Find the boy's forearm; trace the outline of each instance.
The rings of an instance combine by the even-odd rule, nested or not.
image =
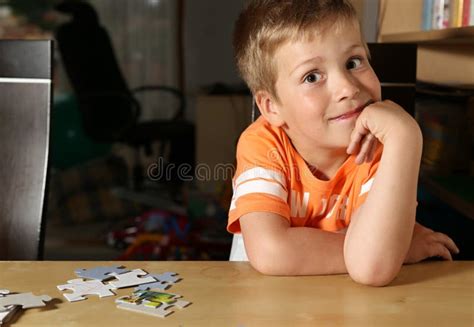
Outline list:
[[[257,270],[265,274],[272,275],[322,275],[344,273],[348,273],[344,263],[343,250],[345,234],[323,231],[318,229],[306,227],[289,227],[268,247],[268,252],[260,256],[258,260],[252,262]]]
[[[353,279],[366,284],[383,285],[389,283],[397,274],[403,262],[409,247],[415,222],[416,200],[416,194],[422,143],[421,134],[417,128],[411,132],[386,142],[379,167],[374,182],[365,202],[351,220],[344,246],[344,254],[346,266]]]

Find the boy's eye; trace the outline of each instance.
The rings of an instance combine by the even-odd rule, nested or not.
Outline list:
[[[320,73],[314,72],[313,72],[309,74],[304,78],[304,82],[309,83],[315,83],[321,80],[322,77]]]
[[[353,69],[358,68],[362,63],[362,59],[360,58],[352,58],[347,62],[346,67],[346,68],[350,70]]]

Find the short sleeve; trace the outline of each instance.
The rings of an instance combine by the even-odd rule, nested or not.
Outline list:
[[[237,147],[236,160],[237,162],[236,173],[233,179],[233,195],[229,212],[229,217],[227,229],[232,233],[240,233],[239,217],[252,212],[271,212],[276,213],[290,220],[290,210],[287,200],[288,194],[286,173],[284,159],[285,157],[283,147],[278,140],[278,135],[272,135],[271,131],[265,130],[261,133],[251,132],[244,132],[240,138]]]

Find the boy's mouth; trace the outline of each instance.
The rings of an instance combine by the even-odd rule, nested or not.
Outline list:
[[[365,108],[366,107],[374,102],[375,101],[369,100],[364,104],[356,108],[355,109],[345,113],[329,119],[330,121],[335,120],[343,120],[347,119],[352,118],[360,114]]]

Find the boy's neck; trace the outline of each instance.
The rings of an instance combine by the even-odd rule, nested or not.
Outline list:
[[[313,149],[305,148],[292,143],[295,149],[305,161],[309,168],[313,173],[315,177],[321,180],[330,180],[336,173],[341,166],[342,166],[349,156],[345,151],[345,149]]]

